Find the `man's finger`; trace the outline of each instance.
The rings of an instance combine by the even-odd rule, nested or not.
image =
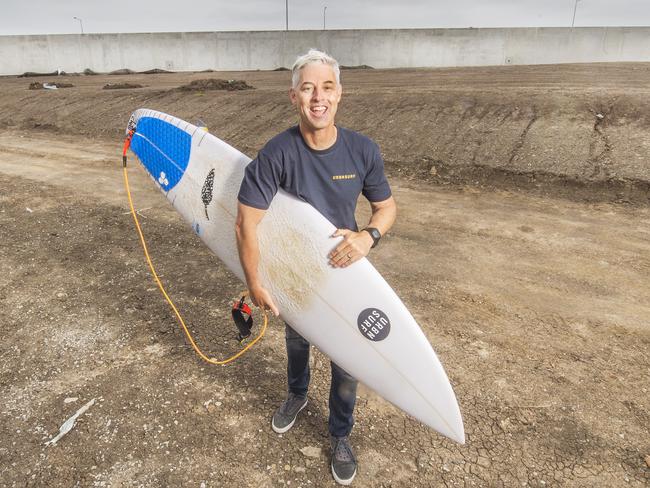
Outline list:
[[[266,302],[265,301],[264,307],[263,307],[265,311],[270,310],[275,316],[279,316],[279,311],[277,307],[273,302],[274,301],[270,300]]]
[[[347,242],[344,241],[338,245],[334,250],[330,252],[329,256],[330,258],[334,258],[343,253],[343,254],[350,251],[350,249],[348,249],[349,245]]]
[[[350,254],[352,250],[349,246],[343,246],[345,247],[335,249],[335,250],[330,257],[331,262],[332,261],[336,261],[337,262],[349,256],[347,255]]]
[[[335,237],[344,236],[350,233],[351,231],[348,229],[337,229],[332,235],[331,237]]]
[[[354,259],[354,254],[350,248],[347,252],[341,253],[337,255],[329,261],[332,265],[341,266],[347,262],[348,262]]]
[[[353,254],[351,257],[344,259],[340,262],[339,263],[339,267],[343,268],[347,267],[352,264],[356,260]]]

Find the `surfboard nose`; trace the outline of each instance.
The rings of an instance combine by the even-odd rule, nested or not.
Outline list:
[[[458,418],[456,423],[452,424],[453,428],[447,436],[461,445],[464,445],[466,440],[465,435],[464,427],[462,419],[459,414]]]
[[[465,436],[464,425],[460,409],[456,402],[456,408],[454,412],[453,418],[450,423],[452,428],[449,437],[453,440],[462,445],[466,444],[465,443]]]
[[[455,404],[453,408],[449,403],[445,409],[437,409],[435,418],[429,419],[419,419],[428,425],[441,434],[462,445],[465,445],[465,434],[463,421],[459,407],[456,401],[455,397],[447,397],[452,398]],[[444,414],[440,415],[442,411]]]

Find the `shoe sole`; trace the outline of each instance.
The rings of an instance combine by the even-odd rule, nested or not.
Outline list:
[[[308,402],[307,398],[304,403],[300,408],[294,417],[294,418],[287,426],[283,428],[278,427],[274,424],[274,420],[272,417],[272,428],[276,433],[281,434],[285,433],[286,432],[291,429],[295,422],[298,415],[306,406]]]
[[[340,479],[336,474],[332,463],[331,466],[331,471],[333,476],[335,480],[338,484],[346,486],[350,485],[355,477],[357,472],[357,471],[356,467],[354,472],[350,478],[345,480]]]

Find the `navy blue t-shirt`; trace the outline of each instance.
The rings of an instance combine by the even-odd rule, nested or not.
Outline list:
[[[383,201],[391,197],[391,190],[384,173],[384,163],[377,144],[367,137],[353,131],[339,127],[335,144],[326,150],[314,150],[305,143],[298,126],[294,126],[271,139],[260,151],[258,155],[246,168],[238,197],[240,203],[259,209],[267,209],[279,188],[309,203],[338,228],[358,230],[354,215],[358,196],[362,193],[371,202]]]

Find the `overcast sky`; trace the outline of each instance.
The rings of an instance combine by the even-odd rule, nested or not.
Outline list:
[[[0,0],[0,35],[62,33],[79,33],[81,25],[73,16],[82,19],[84,33],[106,32],[209,31],[246,30],[285,30],[285,0],[197,0],[183,1],[161,0]],[[529,26],[570,26],[576,0],[289,0],[289,29],[323,29],[323,10],[326,5],[326,28],[331,29],[390,28],[421,28]],[[650,25],[650,0],[578,0],[575,26],[627,26]]]

